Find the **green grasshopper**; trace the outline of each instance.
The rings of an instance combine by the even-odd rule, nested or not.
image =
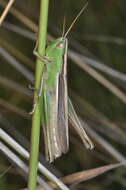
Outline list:
[[[41,85],[38,96],[38,101],[41,96],[43,100],[42,109],[42,122],[44,134],[45,147],[46,155],[46,159],[50,162],[54,161],[56,158],[60,157],[62,153],[66,153],[68,151],[69,147],[68,123],[68,118],[74,127],[74,128],[82,140],[86,147],[86,148],[91,149],[94,147],[93,144],[87,135],[78,117],[68,96],[67,87],[67,57],[68,41],[66,37],[79,16],[84,10],[87,5],[87,3],[81,10],[72,23],[65,34],[61,37],[57,39],[50,43],[50,45],[46,48],[44,57],[40,57],[35,49],[34,54],[44,61],[44,69],[41,81]],[[34,105],[33,112],[34,112],[37,102]]]

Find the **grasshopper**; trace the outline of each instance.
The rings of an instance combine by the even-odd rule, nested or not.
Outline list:
[[[68,96],[67,85],[67,59],[68,41],[66,37],[74,24],[87,5],[87,3],[81,10],[72,23],[65,34],[61,37],[57,39],[50,43],[50,45],[46,48],[44,57],[41,57],[35,49],[34,54],[44,61],[44,70],[42,74],[41,85],[38,96],[38,102],[40,96],[42,99],[42,122],[44,134],[45,147],[46,155],[46,159],[50,162],[54,161],[54,160],[62,155],[62,153],[66,153],[68,151],[69,147],[68,123],[68,119],[69,120],[87,148],[91,150],[94,146],[93,144],[87,135],[78,117]],[[33,112],[34,112],[37,102],[33,106]]]

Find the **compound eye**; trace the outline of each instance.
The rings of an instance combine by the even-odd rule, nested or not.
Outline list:
[[[59,49],[63,48],[63,42],[59,42],[61,43],[57,44],[56,48],[60,48]]]

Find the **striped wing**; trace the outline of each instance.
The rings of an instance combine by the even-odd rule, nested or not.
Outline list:
[[[69,147],[69,142],[68,125],[68,103],[67,98],[68,100],[67,82],[67,51],[68,43],[66,38],[65,45],[65,53],[63,57],[62,71],[59,76],[59,92],[58,109],[58,125],[60,138],[61,148],[63,153],[66,153],[68,151]]]
[[[68,104],[67,97],[68,99],[67,92],[67,84],[66,77],[65,77],[61,75],[60,74],[59,83],[59,92],[58,109],[58,126],[60,139],[61,149],[63,153],[66,153],[68,151],[69,147],[69,143],[68,128]]]
[[[56,158],[60,156],[61,156],[62,152],[61,150],[60,139],[58,125],[58,89],[59,79],[59,75],[57,75],[56,78],[56,84],[54,88],[52,89],[48,89],[44,90],[43,95],[44,101],[43,99],[44,113],[44,126],[43,124],[44,129],[45,145],[46,152],[46,156],[47,160],[51,162]]]

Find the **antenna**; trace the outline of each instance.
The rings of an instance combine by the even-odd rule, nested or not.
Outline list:
[[[88,5],[88,0],[85,5],[84,5],[80,11],[74,19],[67,31],[64,36],[65,39],[66,37],[76,22],[77,20],[83,12],[87,7]]]
[[[64,16],[62,29],[63,33],[62,31],[62,38],[65,34],[65,27],[66,21],[66,17]]]

